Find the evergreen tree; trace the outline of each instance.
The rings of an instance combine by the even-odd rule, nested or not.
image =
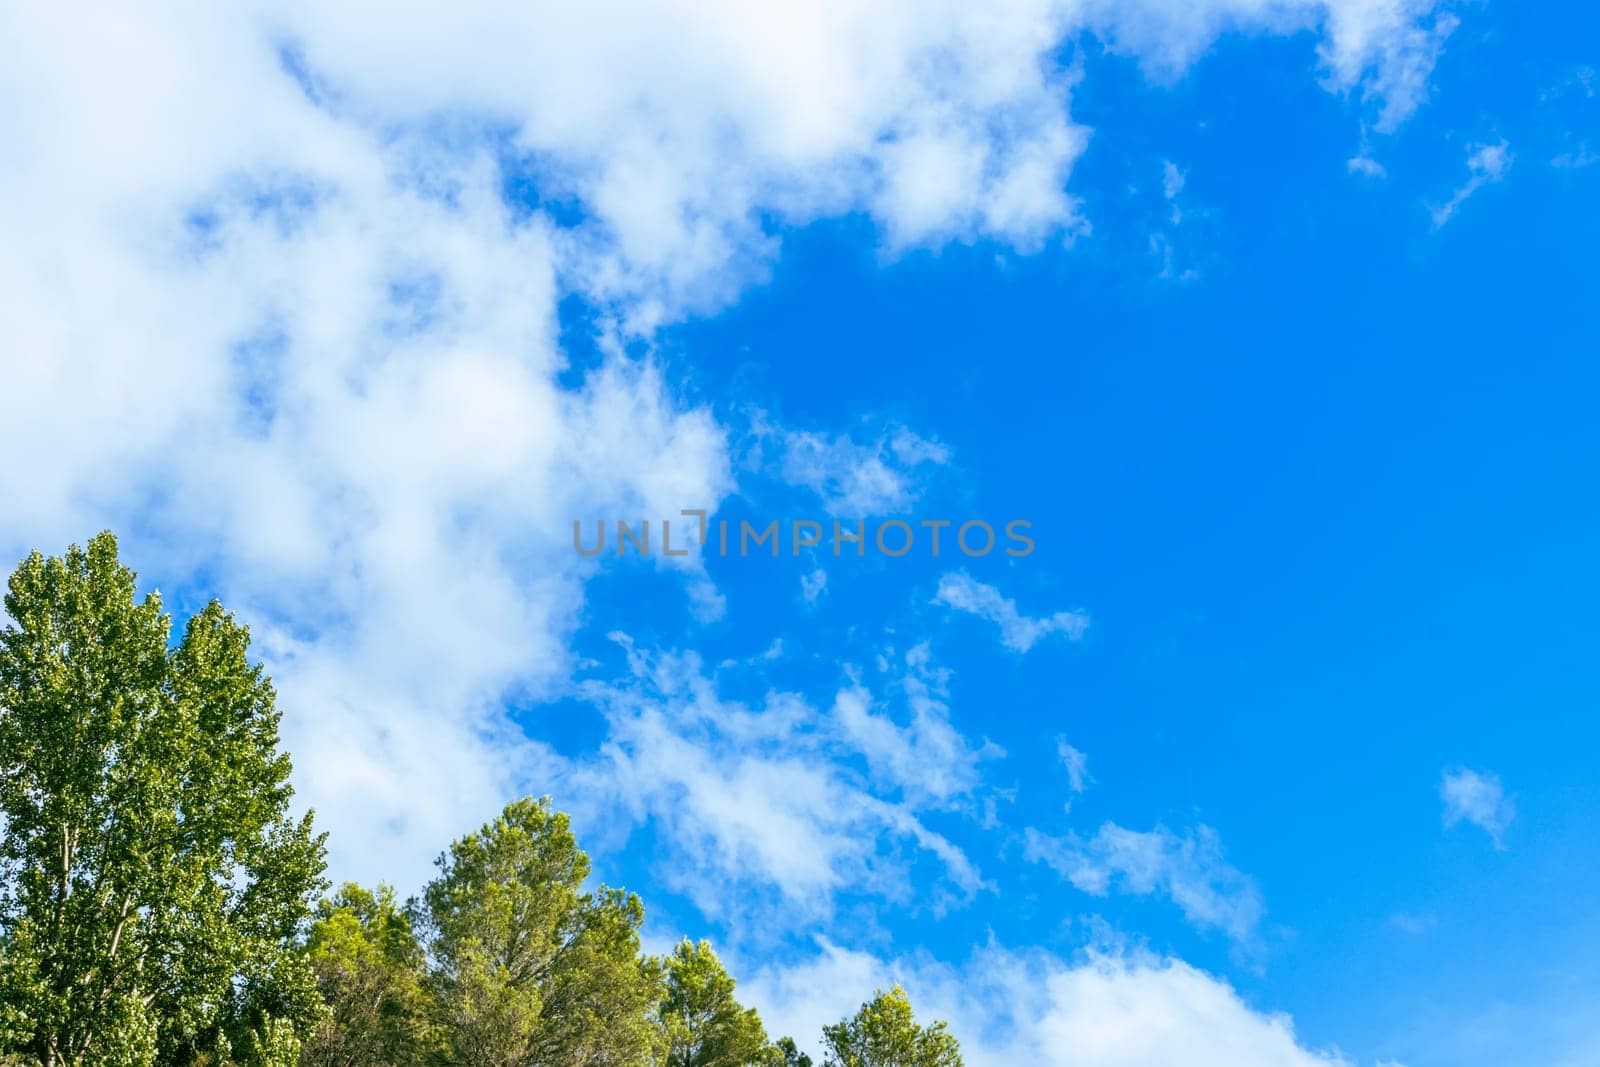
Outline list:
[[[758,1013],[740,1006],[733,996],[735,983],[706,940],[694,943],[684,939],[664,961],[665,993],[658,1013],[664,1049],[663,1067],[748,1067],[772,1063],[772,1057]]]
[[[792,1038],[785,1036],[776,1042],[770,1055],[770,1062],[773,1067],[813,1067],[813,1062],[810,1056],[800,1050]]]
[[[330,1014],[301,1053],[300,1067],[365,1067],[372,1064],[405,1067],[429,1063],[439,1048],[431,1001],[427,993],[424,954],[408,915],[397,903],[390,887],[380,885],[375,893],[350,882],[318,906],[306,949]]]
[[[567,817],[551,809],[548,800],[523,799],[508,806],[499,818],[454,843],[439,861],[440,874],[423,893],[441,1015],[451,1061],[473,1067],[578,1067],[650,1064],[658,1037],[652,1019],[660,991],[659,967],[640,958],[638,930],[644,915],[638,897],[603,886],[591,894],[582,889],[590,864],[571,834]]]
[[[958,1044],[942,1020],[924,1028],[915,1022],[912,1007],[903,989],[897,985],[887,993],[880,991],[851,1017],[823,1030],[826,1052],[825,1067],[963,1067]]]

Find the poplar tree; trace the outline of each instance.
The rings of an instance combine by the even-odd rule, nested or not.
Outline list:
[[[270,682],[248,656],[249,632],[214,601],[191,618],[176,645],[158,594],[136,599],[134,573],[119,562],[115,538],[107,532],[59,557],[28,556],[10,578],[4,604],[10,620],[0,631],[0,1048],[26,1052],[47,1067],[236,1061],[290,1066],[321,1009],[310,970],[295,943],[323,882],[324,846],[310,819],[290,815],[289,758],[278,749],[278,715]]]

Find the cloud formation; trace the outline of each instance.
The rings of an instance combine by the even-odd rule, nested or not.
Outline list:
[[[1180,961],[1113,946],[1091,948],[1072,961],[1044,952],[1016,952],[995,944],[981,948],[957,967],[914,957],[887,960],[823,940],[813,957],[759,970],[740,985],[740,994],[758,1006],[773,1033],[794,1035],[807,1048],[821,1027],[854,1011],[866,990],[902,983],[920,1012],[949,1020],[962,1043],[963,1060],[972,1067],[1158,1067],[1348,1067],[1349,1061],[1336,1052],[1308,1050],[1298,1039],[1288,1016],[1255,1011],[1225,981]]]
[[[1006,648],[1019,653],[1028,653],[1040,640],[1057,633],[1069,640],[1078,640],[1089,626],[1088,615],[1077,611],[1059,611],[1045,617],[1030,617],[1021,613],[1014,600],[1006,597],[995,587],[979,582],[963,572],[954,572],[942,576],[933,603],[975,615],[992,623],[999,629],[1001,642]]]
[[[827,586],[827,572],[820,567],[800,577],[801,598],[808,604],[814,604],[819,601],[826,592]]]
[[[1149,832],[1133,831],[1107,821],[1089,840],[1074,834],[1054,838],[1029,827],[1025,837],[1025,858],[1047,865],[1081,891],[1102,897],[1115,890],[1141,896],[1157,892],[1171,899],[1195,927],[1219,929],[1237,942],[1246,943],[1255,938],[1263,912],[1260,894],[1252,880],[1226,861],[1217,833],[1206,825],[1181,835],[1161,826]]]
[[[1091,779],[1087,769],[1087,757],[1083,752],[1067,742],[1064,737],[1057,737],[1057,753],[1068,778],[1068,784],[1071,792],[1076,794],[1085,791]]]
[[[1435,229],[1441,228],[1452,219],[1462,205],[1483,187],[1502,180],[1514,161],[1508,142],[1503,139],[1496,143],[1475,145],[1469,151],[1467,162],[1468,178],[1446,201],[1429,209]]]
[[[1497,850],[1504,850],[1503,837],[1515,816],[1515,805],[1506,795],[1497,774],[1483,773],[1462,767],[1443,773],[1438,791],[1444,804],[1443,821],[1447,828],[1466,822],[1482,829],[1491,837]]]
[[[795,693],[771,692],[754,705],[723,697],[718,674],[707,671],[696,654],[641,651],[621,634],[614,636],[628,653],[628,677],[586,685],[584,692],[607,716],[610,737],[597,756],[565,770],[562,779],[584,825],[616,829],[615,811],[630,813],[634,825],[652,822],[663,877],[712,917],[736,922],[761,908],[764,928],[773,930],[772,907],[782,907],[803,921],[831,915],[836,895],[865,893],[909,901],[908,859],[896,855],[903,846],[934,864],[939,874],[922,879],[921,898],[970,897],[986,884],[971,860],[923,818],[928,811],[947,809],[978,786],[977,763],[988,753],[969,744],[949,722],[941,675],[922,646],[910,653],[893,679],[902,699],[881,699],[857,682],[837,689],[830,705]]]
[[[926,439],[900,426],[864,444],[848,436],[793,430],[766,433],[775,439],[774,455],[767,457],[783,480],[814,492],[829,515],[847,520],[902,513],[919,498],[928,471],[949,462],[949,450],[937,442]]]

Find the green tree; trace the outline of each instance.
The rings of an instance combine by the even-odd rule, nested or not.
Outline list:
[[[452,1061],[474,1067],[577,1067],[646,1064],[652,1059],[656,1035],[652,1016],[661,988],[658,967],[640,957],[638,931],[644,912],[636,896],[602,886],[591,894],[581,888],[589,873],[589,858],[578,848],[565,815],[552,810],[547,800],[524,799],[510,804],[499,818],[454,843],[439,861],[440,874],[423,892],[442,1019]]]
[[[769,1061],[772,1067],[813,1067],[813,1062],[810,1056],[800,1050],[792,1038],[786,1036],[779,1039],[773,1047],[769,1055]]]
[[[823,1030],[826,1049],[825,1067],[963,1067],[958,1044],[942,1020],[924,1028],[915,1022],[912,1007],[902,988],[897,985],[888,993],[880,991],[851,1017]]]
[[[307,942],[307,951],[322,996],[330,1008],[329,1017],[304,1046],[299,1067],[366,1067],[373,1064],[404,1067],[430,1062],[437,1044],[431,1019],[432,1006],[426,990],[424,953],[408,915],[397,903],[391,888],[380,885],[375,893],[350,882],[319,906]]]
[[[742,1008],[734,998],[735,983],[706,940],[695,943],[684,939],[664,961],[665,991],[658,1011],[664,1067],[748,1067],[774,1062],[763,1026],[755,1010]]]
[[[270,682],[248,658],[248,631],[214,602],[190,619],[178,644],[169,643],[170,619],[156,594],[135,601],[135,575],[118,562],[116,540],[107,532],[57,558],[31,554],[11,576],[4,604],[11,620],[0,632],[0,1024],[12,1049],[28,1052],[46,1066],[213,1062],[238,1055],[263,1064],[287,1056],[297,1030],[308,1030],[321,1011],[309,969],[294,945],[321,885],[324,849],[309,816],[290,817],[289,760],[278,748],[278,714]]]
[[[267,1016],[262,1017],[259,1023],[244,1034],[241,1048],[233,1061],[241,1067],[298,1067],[301,1061],[302,1045],[294,1026],[289,1020]]]

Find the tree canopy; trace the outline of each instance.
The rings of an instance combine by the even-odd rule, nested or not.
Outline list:
[[[29,555],[10,578],[5,605],[11,621],[0,633],[0,1023],[10,1045],[27,1051],[48,1067],[94,1063],[137,1065],[244,1054],[263,1060],[293,1056],[294,1030],[312,1025],[322,1010],[308,966],[293,945],[321,885],[325,848],[308,815],[290,815],[289,759],[278,747],[278,717],[271,684],[248,656],[249,631],[213,601],[190,619],[177,645],[169,644],[170,620],[156,594],[136,599],[134,573],[119,563],[115,538],[103,534],[57,558]]]
[[[692,942],[685,938],[664,961],[665,990],[658,1009],[664,1047],[663,1067],[742,1067],[783,1061],[767,1043],[766,1032],[756,1011],[742,1007],[733,997],[735,983],[707,941]]]
[[[903,989],[897,985],[887,992],[880,991],[851,1017],[823,1029],[826,1050],[825,1067],[962,1067],[959,1045],[942,1020],[925,1027],[915,1022],[911,1004]]]
[[[499,818],[453,843],[439,862],[440,874],[424,891],[436,985],[455,1061],[475,1065],[569,1064],[573,1066],[648,1062],[656,1037],[650,1018],[659,994],[660,970],[655,961],[640,957],[638,932],[644,910],[637,896],[603,886],[591,893],[582,889],[590,871],[588,857],[578,848],[565,815],[553,810],[547,800],[524,799],[510,804]]]
[[[411,918],[386,885],[374,892],[348,882],[335,896],[320,903],[305,947],[320,991],[329,1009],[329,1016],[307,1042],[300,1059],[301,1067],[360,1067],[378,1062],[392,1067],[411,1067],[437,1061],[441,1043],[426,983],[425,954],[416,937]]]

